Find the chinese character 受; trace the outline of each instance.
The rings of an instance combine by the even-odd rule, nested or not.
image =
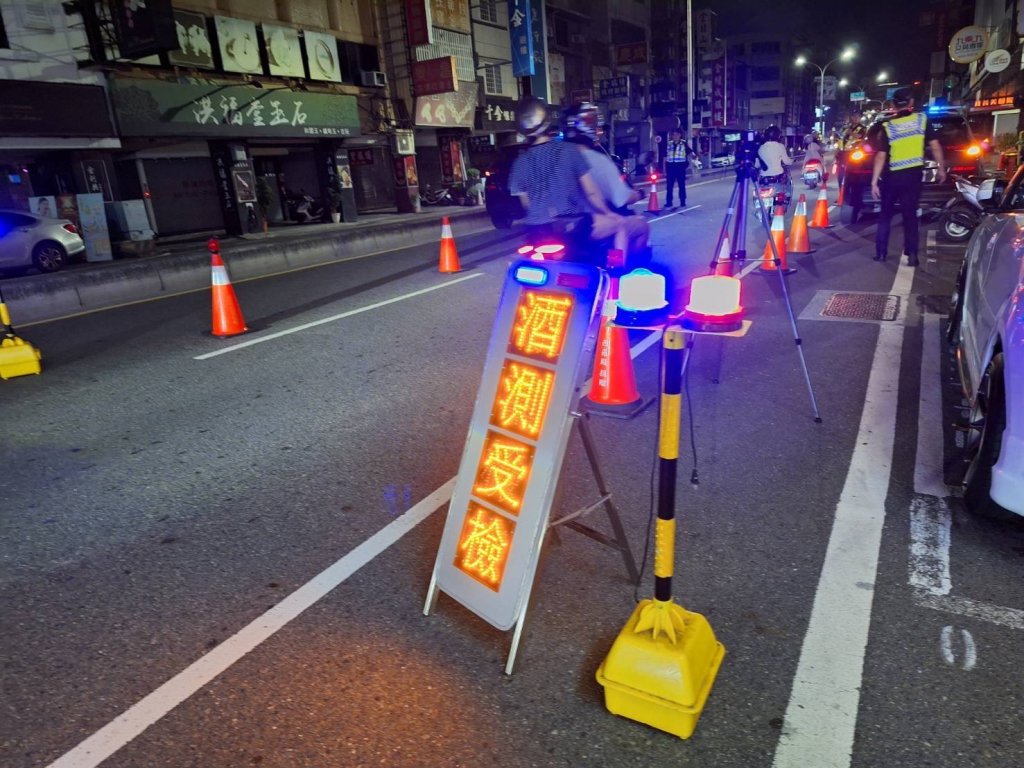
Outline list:
[[[517,514],[521,506],[527,478],[531,470],[533,451],[528,445],[491,433],[486,445],[476,481],[472,491],[474,495],[487,500],[510,512]]]

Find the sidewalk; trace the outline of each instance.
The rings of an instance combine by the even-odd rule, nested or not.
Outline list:
[[[88,311],[202,289],[210,286],[210,255],[206,243],[212,233],[200,234],[158,241],[153,252],[109,261],[73,265],[60,272],[3,279],[1,288],[16,326],[56,319]],[[485,207],[426,207],[419,214],[368,214],[355,223],[292,225],[274,227],[268,232],[221,239],[221,251],[233,281],[257,278],[294,269],[440,241],[442,216],[450,217],[455,237],[493,229]]]

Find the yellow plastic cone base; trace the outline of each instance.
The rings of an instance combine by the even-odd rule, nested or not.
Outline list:
[[[700,614],[689,612],[673,602],[646,600],[638,605],[596,673],[597,680],[604,687],[606,707],[611,713],[634,720],[685,739],[692,735],[712,687],[725,653],[725,647],[718,642],[707,619]]]
[[[9,379],[19,376],[41,374],[41,353],[35,347],[16,336],[10,335],[0,338],[0,379]]]

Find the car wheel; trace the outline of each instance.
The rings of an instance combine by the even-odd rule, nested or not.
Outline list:
[[[33,251],[32,259],[34,264],[41,272],[49,273],[58,271],[67,265],[67,256],[65,251],[61,245],[55,242],[49,241],[45,241],[37,244]]]
[[[844,225],[851,225],[856,223],[860,214],[860,208],[844,203],[840,209],[840,222]]]
[[[971,421],[974,438],[969,455],[969,464],[964,479],[964,499],[967,509],[974,514],[995,519],[1010,519],[1013,515],[991,499],[990,492],[993,467],[1000,455],[1003,434],[1006,424],[1005,396],[1002,355],[998,354],[993,358],[982,380]]]

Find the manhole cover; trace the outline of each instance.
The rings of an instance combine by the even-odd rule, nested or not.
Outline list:
[[[821,316],[849,319],[884,321],[890,321],[895,320],[899,312],[900,300],[898,296],[882,294],[835,293],[827,301],[825,306],[821,311]]]

